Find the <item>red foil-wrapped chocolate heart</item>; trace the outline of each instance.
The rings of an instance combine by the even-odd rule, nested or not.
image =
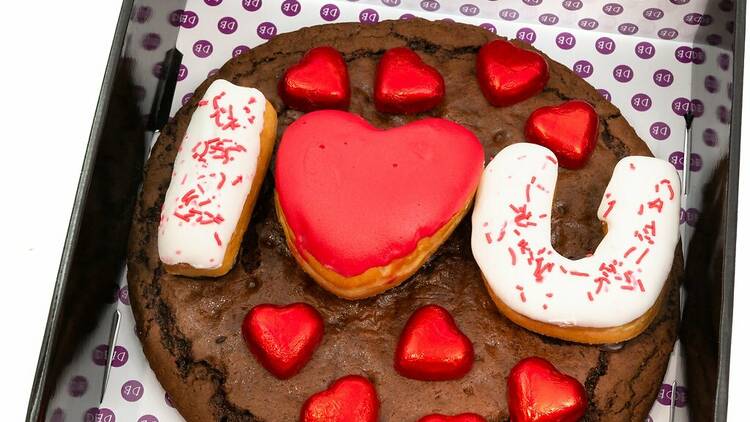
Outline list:
[[[299,372],[310,359],[320,343],[324,330],[324,323],[319,313],[310,305],[303,303],[297,303],[284,306],[279,306],[268,304],[257,305],[248,312],[242,324],[242,334],[249,349],[263,366],[276,377],[282,379],[290,378]]]
[[[512,422],[574,422],[580,420],[584,415],[587,405],[587,397],[583,386],[575,379],[558,371],[550,362],[538,357],[529,357],[518,362],[511,371],[507,381],[507,399]]]
[[[471,370],[474,358],[474,352],[472,342],[459,330],[448,310],[436,305],[427,305],[415,311],[408,321],[402,332],[396,349],[394,366],[398,373],[408,378],[426,381],[432,381],[451,380],[461,378]]]
[[[381,112],[392,113],[417,113],[429,110],[441,103],[445,94],[445,86],[443,78],[437,70],[423,62],[421,58],[411,49],[404,47],[398,47],[387,50],[378,64],[374,89],[374,99],[376,109]]]
[[[303,405],[300,418],[300,422],[374,422],[378,421],[379,401],[374,387],[365,377],[349,375],[341,378],[336,381],[327,389],[311,396]]]
[[[310,111],[322,109],[347,109],[350,102],[350,85],[347,66],[341,54],[336,49],[326,46],[310,49],[299,62],[289,68],[279,82],[279,94],[286,105],[291,108],[302,111]]]
[[[486,422],[486,420],[481,416],[474,413],[463,413],[458,415],[450,416],[439,414],[433,414],[425,416],[419,419],[418,422]]]
[[[561,166],[570,169],[577,169],[584,166],[595,147],[598,134],[599,119],[593,107],[585,101],[573,100],[557,106],[541,107],[534,111],[527,120],[525,128],[526,140],[546,147],[555,153]]]
[[[549,72],[546,60],[538,53],[520,48],[505,40],[495,40],[484,45],[477,54],[476,73],[480,87],[487,100],[493,105],[499,107],[509,106],[525,100],[541,92],[549,79]]]

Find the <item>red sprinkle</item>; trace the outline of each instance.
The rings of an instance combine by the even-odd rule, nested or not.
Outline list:
[[[217,186],[217,190],[218,188],[220,190],[223,186],[226,180],[226,177],[224,173],[222,172],[220,172],[221,178],[221,180]]]
[[[634,164],[632,163],[631,162],[629,166],[631,170],[635,170],[636,168]]]
[[[639,257],[636,261],[636,264],[640,264],[641,262],[647,254],[649,252],[649,248],[646,248],[642,254]]]
[[[628,258],[629,255],[636,250],[636,247],[634,246],[632,247],[630,247],[626,252],[625,251],[624,258]]]
[[[546,158],[554,164],[557,164],[557,159],[556,161],[555,157],[547,155]]]
[[[218,245],[218,246],[222,246],[222,243],[220,238],[217,232],[214,232],[214,238]]]
[[[570,274],[574,276],[589,277],[590,275],[591,274],[577,271],[570,271]]]
[[[516,289],[520,291],[522,291],[525,289],[520,285],[516,285]]]
[[[240,175],[236,177],[231,183],[233,186],[237,184],[242,182],[244,176]]]
[[[593,302],[594,299],[592,294],[591,292],[587,292],[588,299]]]
[[[559,267],[562,273],[563,272],[565,274],[569,273],[568,272],[567,270],[564,266],[560,265]]]
[[[660,214],[661,212],[664,204],[661,198],[656,198],[655,200],[648,202],[649,209],[650,208],[656,208]]]
[[[662,184],[666,184],[667,187],[670,193],[670,200],[674,199],[674,191],[670,182],[668,179],[664,179],[659,182]]]
[[[521,292],[520,295],[521,300],[525,303],[526,301],[526,297],[524,292]]]
[[[508,250],[510,254],[512,262],[512,265],[515,266],[516,264],[516,256],[514,250],[510,247],[508,247]]]
[[[547,304],[543,304],[543,309],[546,310],[548,309],[548,305]]]
[[[553,293],[551,292],[549,292],[545,294],[546,297],[551,298],[553,297]]]
[[[198,106],[200,107],[204,106],[208,104],[208,101],[206,100],[202,100],[198,102]]]
[[[608,207],[604,214],[603,215],[604,218],[606,218],[612,210],[613,209],[616,202],[616,200],[613,200],[608,202]]]
[[[485,237],[488,244],[491,244],[492,242],[492,238],[491,233],[487,232],[486,234],[485,232]]]

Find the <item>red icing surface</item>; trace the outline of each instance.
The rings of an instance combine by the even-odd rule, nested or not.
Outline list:
[[[548,65],[543,57],[538,53],[516,47],[509,42],[502,40],[495,40],[484,45],[480,50],[477,56],[477,76],[480,87],[487,100],[494,106],[501,107],[515,104],[531,97],[541,92],[549,79]]]
[[[525,134],[527,141],[539,144],[550,149],[556,154],[561,166],[571,169],[577,169],[584,166],[595,147],[598,134],[598,116],[592,106],[584,101],[572,100],[558,106],[542,107],[534,111],[529,117],[526,123]]]
[[[561,373],[550,363],[542,358],[532,357],[521,360],[510,372],[507,383],[507,389],[509,410],[512,422],[577,422],[583,417],[587,406],[587,399],[585,389],[576,379]]]
[[[430,109],[438,105],[443,99],[445,92],[445,87],[443,78],[437,70],[423,62],[421,58],[411,49],[404,47],[398,47],[386,51],[378,64],[374,90],[374,98],[376,109],[381,112],[396,113],[419,113]]]
[[[444,119],[426,119],[385,131],[377,129],[357,115],[339,111],[326,110],[305,114],[286,129],[278,150],[275,173],[276,187],[280,203],[288,225],[294,233],[298,250],[312,255],[322,264],[347,277],[358,275],[370,268],[383,266],[414,251],[419,240],[434,234],[462,209],[477,187],[483,169],[484,155],[481,144],[471,132],[459,125]]]
[[[433,414],[425,416],[420,418],[418,422],[486,422],[486,419],[479,415],[472,413],[464,413],[457,415],[453,416],[449,416],[440,414]]]
[[[399,374],[408,378],[426,381],[437,381],[457,379],[462,377],[471,370],[474,359],[474,351],[472,343],[459,329],[448,311],[438,305],[427,305],[417,310],[410,318],[401,334],[395,353],[394,367]]]
[[[349,375],[341,378],[334,382],[328,389],[313,395],[303,405],[300,418],[300,422],[374,422],[378,421],[379,401],[374,386],[365,377]]]
[[[341,54],[332,47],[325,46],[310,49],[298,63],[290,67],[279,82],[279,93],[286,105],[291,108],[303,111],[308,111],[331,108],[342,109],[348,108],[350,100],[350,85],[347,66]]]
[[[310,305],[303,303],[296,303],[281,307],[269,304],[257,305],[248,312],[242,324],[242,334],[249,349],[266,369],[278,378],[283,379],[290,378],[299,372],[310,359],[322,340],[324,329],[324,323],[319,313]]]

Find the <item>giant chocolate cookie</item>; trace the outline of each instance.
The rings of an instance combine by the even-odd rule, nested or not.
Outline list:
[[[668,284],[670,295],[659,315],[647,331],[618,350],[563,342],[530,333],[501,316],[487,293],[470,250],[470,229],[468,217],[422,269],[402,285],[376,297],[360,301],[341,300],[321,289],[298,267],[287,247],[273,207],[273,176],[269,172],[234,270],[220,279],[189,279],[164,273],[157,252],[157,226],[175,155],[197,101],[214,78],[225,78],[236,84],[260,89],[279,112],[279,135],[302,113],[288,109],[277,95],[277,84],[282,72],[312,47],[329,44],[342,52],[348,64],[352,85],[351,110],[382,128],[397,126],[428,115],[448,118],[472,130],[483,143],[487,160],[505,146],[523,140],[523,125],[533,109],[576,97],[594,104],[600,119],[599,139],[589,163],[579,171],[561,169],[554,206],[552,239],[557,250],[568,257],[581,257],[594,250],[604,233],[595,211],[617,160],[628,155],[650,155],[649,149],[615,108],[566,67],[549,60],[551,79],[541,94],[514,106],[498,109],[486,103],[475,78],[475,56],[481,45],[497,37],[482,29],[456,23],[416,21],[384,22],[376,25],[344,24],[319,26],[285,34],[228,62],[219,72],[196,90],[196,94],[164,129],[148,161],[143,190],[136,209],[130,243],[128,273],[131,301],[144,351],[160,381],[172,397],[178,410],[190,421],[235,420],[295,421],[305,399],[346,374],[361,374],[373,380],[381,400],[381,421],[411,422],[430,412],[453,414],[470,411],[484,415],[490,421],[507,421],[506,376],[519,359],[540,355],[583,383],[590,398],[587,420],[642,421],[652,405],[676,337],[678,317],[677,277],[682,267],[681,256],[676,257]],[[239,330],[245,312],[258,303],[284,304],[304,301],[318,309],[325,319],[326,331],[322,344],[308,365],[296,376],[283,382],[269,375],[248,352]],[[421,382],[400,377],[393,369],[394,350],[402,327],[415,309],[430,302],[447,308],[475,346],[476,360],[472,371],[459,381]],[[385,49],[405,45],[415,50],[427,63],[439,69],[446,81],[446,99],[440,107],[420,116],[388,115],[376,112],[372,96],[375,67]]]

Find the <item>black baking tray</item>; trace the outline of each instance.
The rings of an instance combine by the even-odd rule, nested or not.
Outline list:
[[[134,201],[141,182],[143,161],[150,136],[167,121],[180,59],[180,53],[174,48],[168,50],[149,113],[144,117],[137,104],[139,94],[132,81],[132,68],[142,57],[125,54],[136,7],[154,5],[169,1],[176,11],[184,5],[184,0],[123,0],[90,134],[54,291],[28,407],[27,421],[44,421],[53,395],[62,379],[61,375],[81,349],[84,341],[91,336],[96,322],[114,312],[114,302],[125,259],[127,239]],[[692,411],[693,420],[726,420],[732,317],[743,73],[746,3],[741,0],[734,5],[735,12],[732,119],[729,150],[707,187],[713,191],[705,196],[703,217],[696,226],[695,236],[687,255],[688,269],[685,283],[687,294],[681,338],[688,355],[688,365],[695,363],[692,353],[703,367],[700,378],[689,379],[690,403],[697,401],[708,405],[706,409]],[[176,46],[177,28],[161,34],[163,44]],[[90,379],[90,388],[102,389],[106,372],[103,366],[99,379]],[[87,402],[83,399],[78,405],[83,409],[99,407],[98,394]],[[105,332],[99,342],[107,345],[110,334]]]

